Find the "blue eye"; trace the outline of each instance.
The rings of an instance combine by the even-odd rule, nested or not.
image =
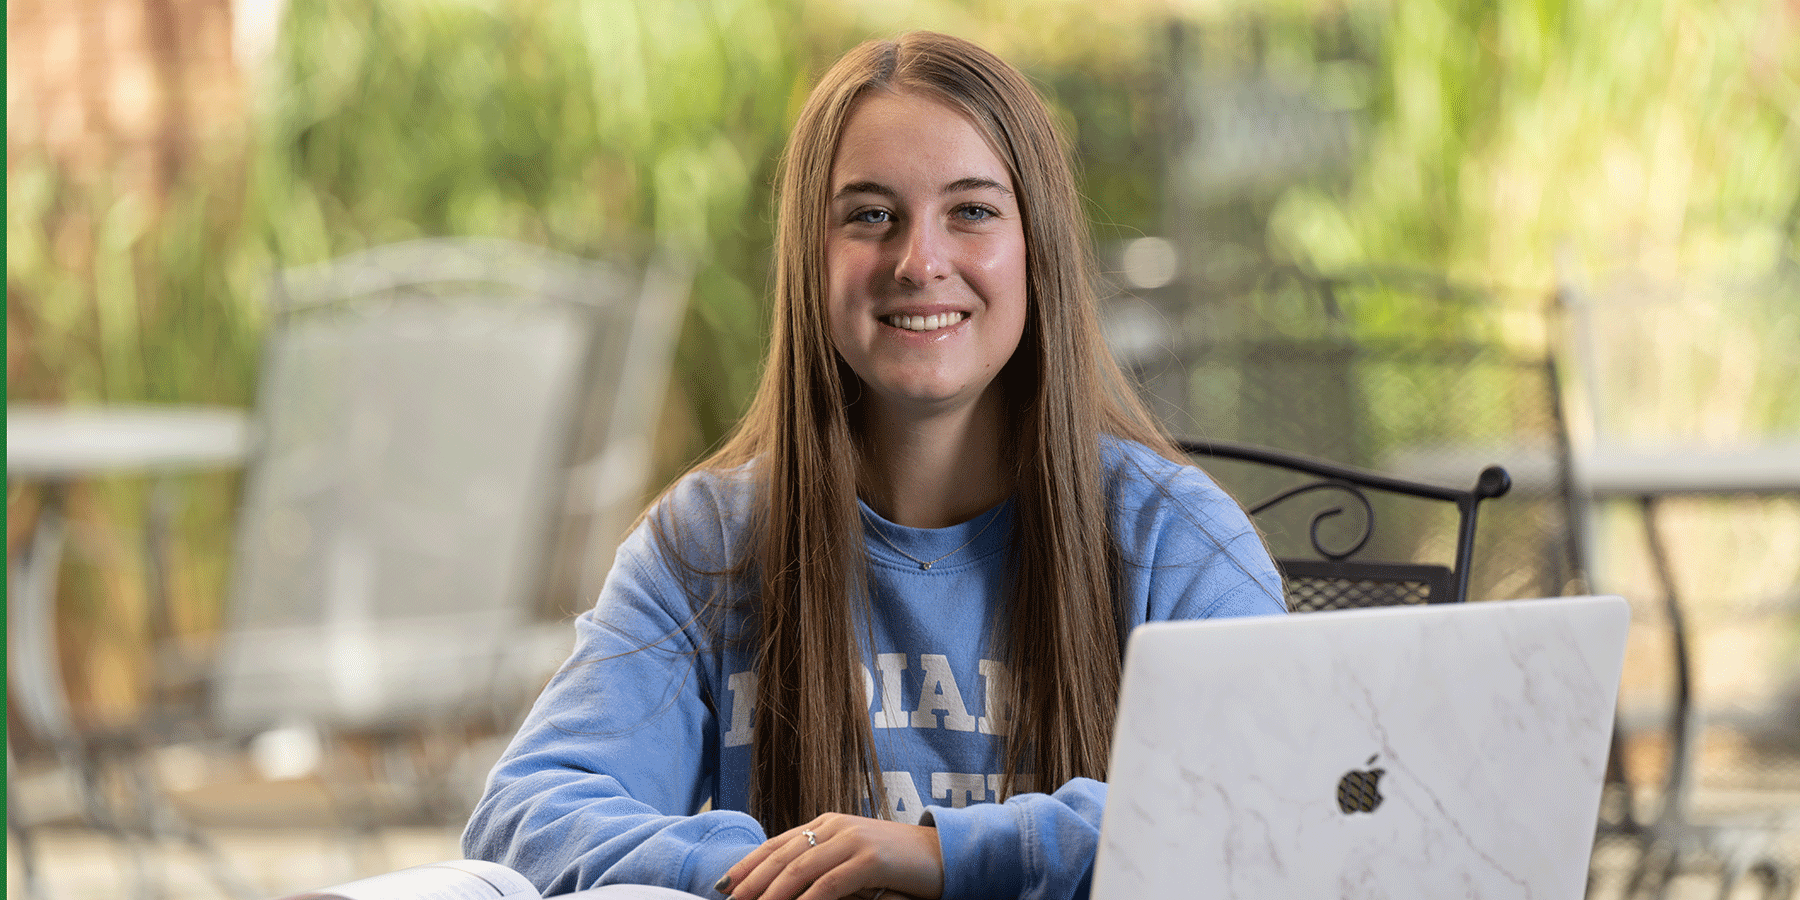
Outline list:
[[[850,215],[849,220],[854,223],[871,224],[885,224],[893,219],[891,215],[887,210],[877,208],[868,208],[855,211]]]
[[[987,206],[978,204],[968,204],[956,209],[956,215],[967,221],[981,221],[999,216],[997,210]]]

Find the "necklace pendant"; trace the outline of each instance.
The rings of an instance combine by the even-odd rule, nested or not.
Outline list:
[[[922,571],[929,571],[932,566],[932,562],[923,562],[919,565]]]

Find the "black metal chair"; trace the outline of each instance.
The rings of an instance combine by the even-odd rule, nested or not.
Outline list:
[[[1289,610],[1297,612],[1393,605],[1462,602],[1467,598],[1479,503],[1507,494],[1512,478],[1501,466],[1488,466],[1480,472],[1473,487],[1462,489],[1415,481],[1250,444],[1186,439],[1177,442],[1184,453],[1209,460],[1207,470],[1229,490],[1245,482],[1232,480],[1215,461],[1250,464],[1278,475],[1282,482],[1268,498],[1247,505],[1250,514],[1276,547],[1276,562],[1284,574]],[[1377,503],[1371,494],[1453,505],[1457,517],[1452,565],[1364,555],[1375,545]],[[1303,527],[1312,556],[1295,555],[1280,538],[1291,537],[1282,514],[1285,509],[1310,514]],[[1347,504],[1353,504],[1362,515],[1342,520]],[[1309,496],[1320,503],[1298,502]]]
[[[1567,436],[1543,319],[1529,308],[1430,272],[1378,269],[1324,273],[1284,266],[1229,286],[1179,283],[1140,295],[1123,293],[1102,308],[1115,356],[1139,382],[1146,402],[1172,433],[1234,441],[1441,485],[1461,485],[1488,464],[1502,465],[1513,480],[1506,502],[1484,509],[1467,579],[1469,600],[1587,594],[1578,492],[1572,481]],[[1411,554],[1405,540],[1425,541],[1434,558],[1450,558],[1454,526],[1410,510],[1388,520],[1404,528],[1386,548],[1379,533],[1370,553]],[[1230,488],[1244,499],[1272,494],[1272,479],[1254,477]],[[1316,556],[1303,545],[1291,555]]]

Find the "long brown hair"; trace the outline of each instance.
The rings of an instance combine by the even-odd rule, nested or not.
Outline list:
[[[732,439],[699,467],[718,470],[753,463],[758,495],[744,573],[752,587],[748,620],[757,666],[750,810],[774,834],[826,812],[886,808],[863,687],[860,624],[867,621],[867,560],[857,508],[855,419],[848,413],[858,382],[834,351],[827,324],[824,250],[830,173],[844,124],[859,98],[873,91],[918,91],[965,113],[1009,168],[1018,196],[1027,250],[1028,310],[1024,337],[1002,377],[1015,413],[1007,428],[1017,454],[1011,593],[994,613],[999,649],[1010,673],[1014,715],[1005,753],[1007,795],[1024,773],[1049,789],[1075,776],[1103,777],[1121,667],[1121,616],[1114,598],[1120,559],[1108,525],[1099,453],[1102,433],[1140,441],[1175,460],[1180,458],[1154,425],[1102,343],[1094,311],[1091,249],[1067,152],[1044,104],[1021,73],[986,50],[958,38],[921,31],[857,46],[838,61],[815,87],[796,122],[780,172],[773,336],[759,389]],[[678,550],[662,529],[664,550]]]

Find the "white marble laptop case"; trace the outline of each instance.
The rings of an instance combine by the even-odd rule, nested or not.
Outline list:
[[[1092,895],[1097,900],[1194,897],[1243,898],[1552,898],[1574,900],[1583,894],[1624,651],[1629,609],[1618,597],[1584,597],[1311,613],[1283,617],[1151,624],[1135,630],[1129,644]]]

